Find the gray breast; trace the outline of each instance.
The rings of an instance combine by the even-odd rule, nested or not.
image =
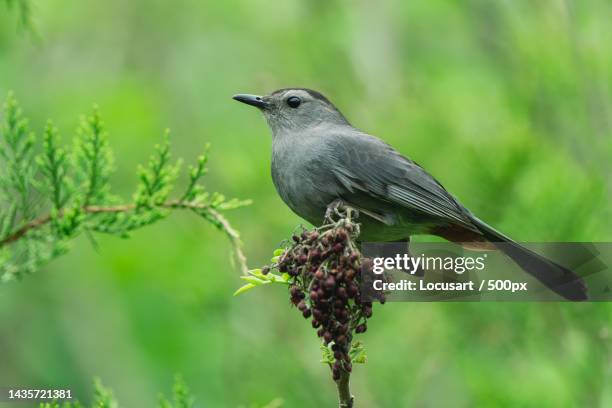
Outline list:
[[[325,166],[321,161],[321,152],[317,147],[314,140],[307,140],[306,138],[292,137],[291,140],[276,138],[273,143],[272,166],[272,178],[278,193],[285,203],[297,214],[301,217],[316,225],[321,223],[327,205],[336,198],[329,187],[333,180],[333,175],[326,171]]]

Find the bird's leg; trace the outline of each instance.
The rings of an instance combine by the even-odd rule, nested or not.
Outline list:
[[[333,218],[334,215],[341,217],[343,216],[340,212],[340,211],[345,208],[345,204],[343,200],[341,199],[336,199],[328,205],[325,214],[324,222],[327,223],[327,222],[334,223],[335,221]]]

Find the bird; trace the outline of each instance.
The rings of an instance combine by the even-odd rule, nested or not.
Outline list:
[[[272,150],[271,173],[274,185],[281,198],[293,212],[314,225],[319,225],[332,206],[345,205],[360,211],[360,242],[409,242],[412,235],[426,234],[438,236],[472,250],[500,249],[522,269],[562,297],[574,301],[587,300],[587,289],[583,279],[570,270],[526,248],[481,220],[464,206],[422,167],[379,138],[362,131],[352,125],[334,104],[320,92],[306,88],[282,88],[267,95],[239,94],[233,96],[234,100],[256,107],[262,112],[272,133]]]

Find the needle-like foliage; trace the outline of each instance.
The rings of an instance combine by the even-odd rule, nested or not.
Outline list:
[[[176,180],[180,175],[180,162],[172,159],[167,131],[162,143],[157,146],[147,165],[138,168],[138,185],[131,201],[125,202],[112,194],[109,182],[113,167],[113,161],[104,124],[96,107],[91,116],[82,119],[73,148],[67,150],[62,146],[58,130],[49,122],[44,130],[41,147],[37,146],[36,139],[13,96],[9,95],[4,107],[4,114],[0,126],[0,278],[5,282],[33,272],[45,263],[69,249],[69,241],[83,232],[91,233],[95,232],[127,237],[130,231],[149,225],[164,218],[175,210],[186,209],[208,221],[229,237],[242,270],[247,271],[238,234],[220,212],[248,204],[248,201],[228,200],[221,194],[207,192],[201,181],[205,174],[208,148],[188,170],[188,177],[185,189],[172,198]]]
[[[172,402],[168,400],[165,396],[161,395],[157,406],[159,408],[192,408],[194,399],[191,394],[189,389],[180,376],[176,376],[172,391]],[[120,407],[111,390],[103,386],[100,380],[96,379],[94,383],[93,401],[86,407],[96,408],[116,408]],[[87,408],[76,399],[72,399],[61,402],[55,401],[41,403],[38,408]]]

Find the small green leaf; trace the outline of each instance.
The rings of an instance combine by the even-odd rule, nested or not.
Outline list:
[[[233,296],[237,296],[256,287],[256,285],[249,283],[244,285],[234,292]]]
[[[274,256],[278,256],[282,255],[285,251],[285,249],[281,248],[277,248],[279,249],[274,250],[273,254]]]
[[[265,278],[265,275],[263,274],[261,269],[251,269],[253,270],[249,270],[248,273],[253,276],[260,278]]]
[[[268,276],[268,279],[274,283],[279,283],[288,284],[288,279],[289,275],[287,274],[279,275],[270,273]]]
[[[253,276],[241,276],[240,279],[244,280],[256,286],[264,284],[269,282],[260,279]]]
[[[336,361],[335,360],[333,353],[330,348],[333,342],[328,346],[324,345],[326,344],[321,343],[320,345],[320,349],[322,353],[322,358],[321,363],[326,364],[332,364]]]
[[[367,360],[367,357],[365,348],[361,342],[355,342],[352,346],[350,352],[349,350],[349,355],[353,363],[361,364],[365,364]]]

